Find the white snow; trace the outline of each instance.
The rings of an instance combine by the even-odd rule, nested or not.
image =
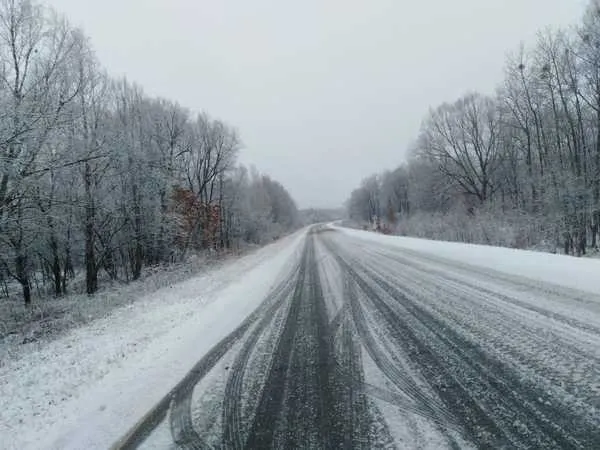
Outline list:
[[[598,279],[600,272],[600,259],[582,258],[538,252],[481,245],[429,240],[416,238],[384,235],[371,232],[337,227],[333,227],[350,236],[388,246],[410,250],[485,269],[490,269],[513,276],[524,277],[533,280],[600,295],[600,283]]]
[[[0,449],[54,448],[67,449],[108,448],[171,389],[208,350],[243,321],[267,294],[272,285],[291,268],[298,254],[305,231],[301,231],[241,259],[172,287],[162,289],[131,305],[117,310],[105,319],[98,320],[32,352],[23,354],[3,365],[0,370]]]
[[[501,385],[512,380],[506,377],[497,387],[477,386],[481,371],[495,371],[499,363],[529,386],[537,386],[537,400],[582,418],[590,423],[598,423],[597,399],[600,392],[596,368],[600,355],[600,288],[597,275],[600,271],[600,261],[493,247],[390,236],[335,227],[339,231],[328,235],[339,251],[371,287],[403,321],[402,327],[408,329],[437,357],[439,366],[448,368],[447,373],[466,389],[484,411],[489,411],[491,420],[496,420],[497,395],[503,395]],[[399,337],[389,333],[380,313],[369,313],[369,293],[356,284],[357,298],[365,307],[363,313],[378,345],[405,374],[416,368],[420,358],[413,359],[412,348],[404,370],[402,363],[405,349],[394,340]],[[398,446],[409,448],[415,445],[411,440],[418,429],[395,411],[379,401],[380,406]],[[394,388],[381,382],[370,358],[363,355],[366,382],[394,393]],[[427,432],[415,439],[421,448],[437,448],[436,442],[425,441],[434,434]],[[526,400],[528,394],[515,384],[515,393]],[[484,352],[487,357],[476,356],[472,349]],[[451,415],[459,411],[447,411]],[[399,351],[394,353],[394,344]]]
[[[165,288],[86,326],[77,329],[65,336],[3,363],[0,369],[0,449],[31,449],[36,448],[85,449],[108,448],[168,392],[209,349],[238,325],[265,297],[271,287],[297,263],[306,231],[302,231],[254,253],[180,284]],[[472,268],[489,270],[600,295],[600,260],[578,258],[494,247],[390,236],[335,227],[341,232],[367,243],[377,243],[387,247],[412,251]],[[598,313],[597,302],[585,310]],[[335,277],[340,276],[329,267],[324,270]],[[334,292],[341,288],[333,283],[331,287]]]

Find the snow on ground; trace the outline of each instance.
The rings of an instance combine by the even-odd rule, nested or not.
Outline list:
[[[24,348],[31,351],[48,341],[58,338],[73,329],[107,316],[116,308],[123,307],[149,295],[164,287],[170,286],[200,275],[223,265],[239,257],[233,254],[225,255],[217,255],[210,252],[198,254],[190,254],[184,262],[178,262],[162,266],[150,266],[143,269],[139,279],[126,282],[111,280],[107,274],[100,274],[101,289],[92,297],[85,294],[85,270],[76,271],[74,277],[69,283],[69,294],[56,299],[50,291],[37,292],[31,306],[25,306],[21,297],[19,284],[14,280],[8,282],[9,297],[0,301],[0,364],[23,352]]]
[[[588,292],[594,294],[600,294],[600,284],[597,279],[600,272],[600,260],[561,255],[481,245],[429,240],[424,239],[384,235],[365,231],[335,227],[347,235],[384,245],[410,250],[485,269],[490,269],[510,275],[524,277],[534,280]]]
[[[135,303],[116,310],[108,317],[95,321],[43,346],[36,351],[25,353],[0,367],[0,449],[53,448],[89,449],[109,447],[173,387],[208,350],[238,325],[264,298],[273,284],[290,269],[298,255],[305,231],[301,231],[241,259],[172,287],[162,289]]]

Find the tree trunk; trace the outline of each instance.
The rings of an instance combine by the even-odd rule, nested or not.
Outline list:
[[[158,234],[156,241],[156,249],[154,257],[154,264],[158,264],[162,262],[165,258],[166,250],[166,244],[167,224],[168,210],[167,193],[166,188],[161,190],[160,195],[160,216],[159,220],[160,222]]]
[[[579,233],[578,250],[578,256],[585,256],[586,254],[586,248],[587,240],[585,228],[582,228]]]
[[[597,237],[599,229],[599,223],[600,215],[597,211],[593,215],[591,225],[590,223],[591,239],[591,246],[594,250],[598,248],[597,241]]]
[[[67,280],[68,276],[74,277],[74,269],[71,255],[70,242],[70,228],[67,234],[67,241],[65,251],[65,255],[63,268],[62,283],[62,290],[65,295],[67,292]]]
[[[593,215],[593,226],[596,228],[592,230],[592,244],[593,248],[597,248],[597,242],[596,240],[599,229],[600,221],[600,109],[597,110],[596,117],[596,146],[594,158],[595,167],[594,168],[593,195],[593,206],[594,210]],[[598,103],[600,106],[600,98],[598,98]]]
[[[20,254],[16,257],[15,261],[16,277],[18,282],[21,283],[24,303],[28,307],[31,303],[31,287],[27,270],[27,260],[26,256]]]
[[[141,213],[141,209],[136,200],[135,213],[135,241],[133,254],[132,275],[132,279],[135,280],[139,279],[141,275],[141,271],[143,263],[143,255],[144,255],[142,243],[142,232]]]
[[[570,254],[571,244],[571,235],[568,231],[563,234],[564,238],[564,253],[565,255],[569,255]]]
[[[98,271],[96,262],[95,251],[94,223],[95,215],[95,209],[92,194],[92,179],[91,168],[87,162],[85,168],[85,178],[84,176],[86,199],[85,224],[84,230],[85,236],[85,256],[86,278],[86,291],[89,296],[98,290]]]
[[[93,234],[93,230],[90,230],[91,226],[87,225],[86,228],[85,259],[86,273],[86,290],[87,294],[91,294],[96,293],[98,286],[97,268],[95,258]]]
[[[50,245],[52,252],[52,275],[54,286],[55,296],[58,297],[63,294],[62,285],[62,276],[59,256],[58,253],[58,246],[55,237],[53,236],[50,241]]]

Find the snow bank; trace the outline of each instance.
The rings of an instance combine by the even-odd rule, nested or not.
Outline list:
[[[510,275],[524,277],[534,280],[600,295],[600,283],[597,279],[600,275],[600,260],[505,248],[471,244],[429,240],[414,238],[384,235],[334,226],[338,230],[350,236],[381,244],[433,255],[441,258],[483,268],[490,269]]]
[[[79,449],[108,448],[176,384],[209,349],[238,325],[255,309],[278,278],[296,258],[305,232],[301,231],[276,243],[215,270],[169,288],[165,288],[133,304],[116,310],[110,316],[78,329],[34,352],[24,354],[0,368],[0,448],[11,449],[46,448]]]

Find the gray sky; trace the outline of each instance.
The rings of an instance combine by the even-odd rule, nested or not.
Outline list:
[[[47,1],[89,35],[101,61],[112,75],[124,75],[142,85],[149,94],[165,96],[197,111],[204,110],[238,128],[245,146],[241,159],[283,183],[301,206],[339,206],[364,176],[401,164],[407,147],[416,136],[421,120],[429,107],[453,99],[473,88],[490,94],[502,78],[505,54],[518,48],[520,42],[534,42],[536,32],[549,25],[570,25],[578,22],[588,1],[584,0],[192,0],[51,0]]]

